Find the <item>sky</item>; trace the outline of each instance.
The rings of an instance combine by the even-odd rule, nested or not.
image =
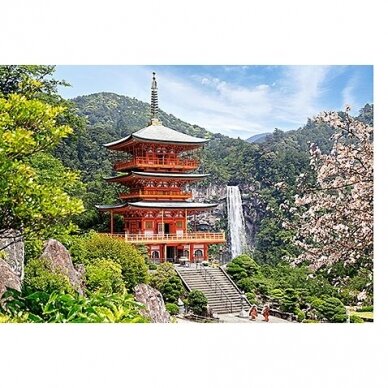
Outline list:
[[[355,116],[366,103],[373,103],[373,66],[366,65],[338,66],[319,65],[287,66],[283,65],[275,66],[267,65],[253,66],[235,65],[191,66],[187,65],[165,66],[79,65],[56,66],[56,78],[68,81],[73,86],[59,89],[63,97],[68,98],[105,91],[136,98],[145,102],[150,102],[150,87],[153,70],[157,75],[160,109],[189,123],[201,126],[212,132],[245,139],[258,133],[272,132],[276,127],[285,131],[302,127],[308,119],[325,110],[343,110],[346,105],[350,105]]]

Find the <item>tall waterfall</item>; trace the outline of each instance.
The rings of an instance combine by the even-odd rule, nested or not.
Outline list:
[[[246,238],[245,225],[243,213],[242,202],[239,187],[237,186],[227,186],[227,199],[228,221],[228,226],[231,238],[231,248],[232,258],[233,258],[243,253],[247,246],[246,242]]]

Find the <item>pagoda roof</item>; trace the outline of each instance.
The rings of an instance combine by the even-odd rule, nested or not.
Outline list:
[[[158,208],[165,209],[206,209],[215,207],[219,204],[207,203],[203,203],[187,202],[183,201],[179,202],[175,202],[169,201],[165,202],[153,201],[155,202],[145,201],[139,201],[137,202],[129,202],[121,204],[113,205],[96,205],[97,209],[102,211],[109,210],[113,210],[128,207],[156,209]]]
[[[147,172],[133,171],[126,174],[121,174],[116,176],[103,178],[106,180],[112,182],[124,180],[128,180],[122,178],[128,178],[128,179],[137,177],[142,178],[176,178],[194,180],[198,179],[202,179],[210,175],[208,174],[191,174],[169,173],[159,173]]]
[[[199,138],[185,134],[180,132],[164,126],[158,121],[154,120],[151,125],[129,135],[116,141],[109,143],[103,145],[108,148],[122,145],[128,142],[135,141],[141,141],[152,142],[165,143],[196,144],[202,144],[208,141],[207,139]]]

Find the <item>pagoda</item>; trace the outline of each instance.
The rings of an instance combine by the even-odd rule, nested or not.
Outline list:
[[[149,258],[155,261],[169,261],[176,262],[180,260],[193,262],[208,259],[208,248],[210,244],[225,244],[225,233],[217,233],[189,231],[188,224],[188,217],[214,208],[218,204],[210,203],[198,203],[191,200],[192,194],[187,188],[188,184],[198,182],[210,174],[193,173],[199,168],[198,152],[208,140],[187,135],[162,125],[158,117],[158,94],[155,73],[153,73],[151,92],[151,119],[148,126],[121,139],[104,145],[107,149],[123,153],[126,158],[114,164],[115,176],[105,178],[106,181],[120,184],[125,188],[120,195],[121,203],[114,205],[97,205],[98,211],[110,212],[110,235],[124,238],[129,243],[147,246]],[[124,222],[124,233],[114,233],[114,214],[122,215]]]

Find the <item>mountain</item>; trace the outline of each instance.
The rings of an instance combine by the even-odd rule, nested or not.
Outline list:
[[[265,141],[267,136],[271,134],[271,132],[265,132],[267,133],[262,133],[252,136],[245,140],[249,143],[261,143]]]

